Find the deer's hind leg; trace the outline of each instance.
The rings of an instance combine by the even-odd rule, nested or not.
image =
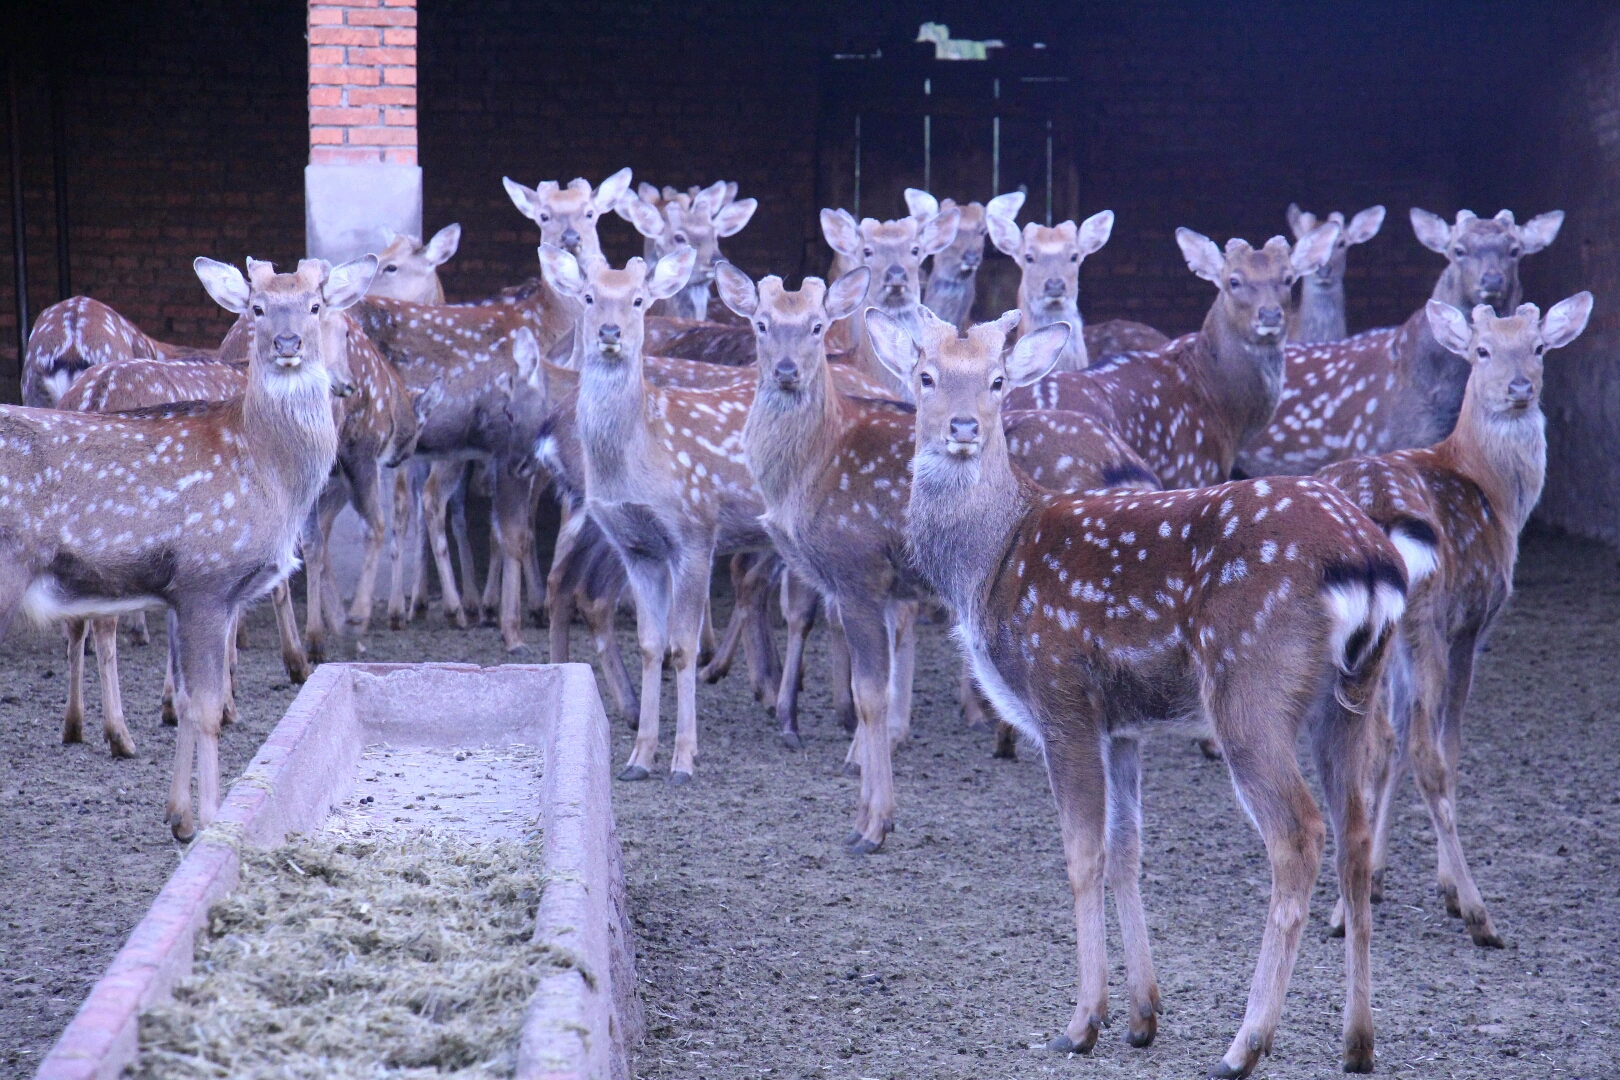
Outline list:
[[[848,849],[857,855],[878,851],[893,826],[896,807],[892,768],[892,751],[888,731],[892,659],[890,647],[891,634],[886,601],[862,598],[853,602],[841,596],[839,609],[850,657],[852,694],[859,721],[849,760],[859,768],[860,794],[854,828],[847,840]]]
[[[127,727],[123,710],[117,663],[118,616],[95,618],[93,624],[96,646],[98,673],[102,696],[103,732],[114,758],[134,758],[136,751],[135,744]]]
[[[1125,958],[1129,1014],[1127,1040],[1133,1047],[1145,1047],[1155,1039],[1158,1014],[1162,1011],[1140,892],[1141,838],[1141,814],[1140,751],[1136,738],[1112,737],[1109,742],[1107,759],[1108,825],[1106,841],[1106,871],[1120,923]]]
[[[781,742],[791,750],[803,747],[798,728],[797,707],[798,694],[802,690],[805,647],[821,601],[819,593],[790,570],[784,569],[782,580],[781,606],[787,622],[787,649],[778,689],[775,711]]]
[[[85,663],[85,645],[91,621],[82,617],[66,620],[65,629],[68,655],[67,700],[64,716],[61,742],[65,744],[83,743],[83,734]]]
[[[1062,1053],[1089,1053],[1108,1021],[1108,976],[1104,884],[1108,869],[1108,821],[1109,777],[1103,750],[1105,736],[1100,715],[1076,712],[1047,734],[1048,775],[1059,813],[1067,873],[1074,903],[1077,965],[1076,1008],[1065,1028],[1048,1042],[1047,1049]],[[1131,762],[1121,761],[1122,773]]]
[[[175,762],[167,804],[167,820],[176,839],[184,841],[195,835],[197,819],[205,826],[213,821],[218,808],[220,783],[218,741],[227,683],[227,642],[234,629],[234,612],[222,606],[200,606],[175,612],[179,640],[180,690],[177,703],[180,716]],[[198,815],[194,818],[190,790],[194,758],[198,783]]]

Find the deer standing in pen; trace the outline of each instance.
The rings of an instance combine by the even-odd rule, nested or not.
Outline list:
[[[1333,464],[1317,475],[1339,487],[1385,530],[1404,557],[1410,584],[1407,606],[1390,663],[1390,692],[1381,701],[1391,718],[1396,741],[1394,760],[1384,762],[1372,852],[1373,890],[1380,899],[1394,795],[1407,769],[1414,773],[1438,838],[1438,891],[1450,915],[1461,917],[1476,945],[1503,946],[1468,867],[1456,826],[1462,722],[1470,691],[1475,654],[1510,596],[1519,534],[1541,494],[1546,464],[1545,418],[1539,406],[1545,351],[1566,346],[1584,330],[1592,309],[1592,294],[1583,291],[1551,307],[1544,320],[1535,305],[1526,304],[1504,318],[1482,303],[1467,318],[1449,303],[1431,299],[1425,309],[1435,340],[1471,365],[1457,427],[1437,445]]]
[[[625,193],[614,208],[619,215],[632,223],[645,238],[644,259],[652,265],[684,244],[696,252],[692,279],[675,297],[657,303],[649,314],[706,321],[715,265],[723,259],[718,240],[738,234],[748,223],[757,208],[757,199],[734,200],[735,186],[721,180],[695,193],[660,192],[644,182],[635,194]]]
[[[1347,267],[1349,247],[1367,242],[1377,235],[1387,213],[1381,204],[1360,211],[1346,224],[1343,213],[1335,211],[1322,220],[1291,203],[1287,209],[1287,219],[1296,240],[1310,233],[1323,220],[1339,224],[1341,232],[1332,257],[1314,273],[1302,276],[1299,302],[1289,314],[1287,339],[1290,343],[1303,344],[1344,339],[1347,335],[1344,283]]]
[[[179,736],[166,817],[176,838],[189,839],[196,829],[189,787],[196,758],[201,823],[212,821],[219,801],[218,735],[226,684],[228,639],[238,612],[293,572],[300,528],[330,474],[338,444],[320,329],[323,309],[343,310],[361,299],[377,268],[373,255],[336,267],[306,259],[294,274],[276,274],[268,264],[255,264],[250,280],[228,265],[200,258],[195,266],[211,296],[230,312],[252,315],[253,333],[247,390],[241,400],[153,415],[105,416],[23,408],[0,409],[0,627],[21,611],[39,620],[108,615],[163,602],[175,613],[180,663]]]
[[[1467,364],[1436,342],[1422,307],[1401,326],[1367,331],[1342,341],[1289,346],[1283,392],[1270,426],[1249,436],[1236,461],[1246,475],[1304,474],[1353,456],[1431,445],[1446,436],[1455,424],[1468,376]],[[1518,269],[1521,258],[1550,246],[1562,225],[1563,211],[1552,211],[1519,225],[1509,210],[1484,220],[1463,209],[1452,225],[1426,211],[1414,207],[1409,215],[1420,243],[1448,259],[1430,296],[1465,313],[1480,303],[1490,304],[1500,315],[1513,311],[1522,299]]]
[[[416,236],[384,230],[386,245],[378,254],[379,272],[368,295],[427,304],[445,304],[445,295],[437,269],[454,256],[458,248],[462,230],[458,223],[452,223],[439,231],[425,245]]]
[[[1124,942],[1129,1043],[1144,1047],[1155,1038],[1160,1003],[1139,887],[1141,830],[1139,734],[1153,722],[1205,718],[1223,738],[1238,798],[1264,838],[1273,873],[1270,904],[1244,1020],[1214,1076],[1247,1076],[1271,1048],[1324,846],[1324,825],[1295,759],[1297,737],[1308,731],[1329,803],[1340,880],[1348,903],[1344,1069],[1368,1073],[1374,1064],[1370,989],[1370,838],[1363,792],[1370,746],[1367,705],[1378,692],[1387,640],[1401,614],[1405,582],[1399,552],[1336,488],[1311,480],[1233,483],[1195,491],[1062,496],[1038,488],[1011,468],[1002,428],[1001,407],[1011,387],[1036,381],[1057,361],[1070,329],[1061,323],[1026,334],[1003,360],[1003,342],[1021,317],[1014,311],[959,338],[947,328],[926,328],[921,343],[884,313],[868,310],[869,333],[880,355],[916,392],[915,455],[905,531],[913,564],[956,611],[958,640],[1001,715],[1042,746],[1059,814],[1077,925],[1078,1007],[1048,1048],[1062,1053],[1090,1051],[1109,1015],[1103,883],[1112,887]]]
[[[941,201],[922,189],[907,188],[905,197],[911,216],[923,225],[943,211],[958,208],[960,215],[957,233],[952,242],[933,256],[922,301],[936,316],[964,330],[968,327],[976,296],[977,273],[982,264],[988,230],[987,215],[996,214],[1010,219],[1015,218],[1025,199],[1024,193],[1018,191],[997,195],[987,205],[975,201],[960,206],[949,198]]]

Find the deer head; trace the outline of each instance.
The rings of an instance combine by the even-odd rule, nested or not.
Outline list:
[[[1190,269],[1198,276],[1215,284],[1220,293],[1209,315],[1217,332],[1252,345],[1280,346],[1285,330],[1285,315],[1291,303],[1292,285],[1301,275],[1316,273],[1329,259],[1341,230],[1336,222],[1322,223],[1291,247],[1281,235],[1270,238],[1259,250],[1240,238],[1229,239],[1224,253],[1208,237],[1186,228],[1177,228],[1176,238]]]
[[[625,193],[615,206],[616,212],[650,240],[648,256],[660,260],[684,244],[695,251],[694,271],[688,285],[705,285],[714,280],[714,267],[723,260],[718,245],[719,239],[735,235],[749,222],[758,205],[754,198],[734,202],[728,195],[735,195],[735,185],[721,180],[694,195],[672,193],[668,199],[645,183],[638,194]]]
[[[379,270],[369,295],[425,304],[444,304],[444,292],[436,270],[456,253],[461,235],[460,224],[450,224],[435,234],[427,244],[421,244],[416,236],[383,230],[387,245],[377,255]]]
[[[595,191],[586,179],[576,178],[563,189],[554,181],[545,181],[533,190],[504,177],[503,184],[517,209],[540,226],[542,244],[555,246],[579,259],[601,259],[601,251],[597,228],[601,217],[611,211],[629,187],[632,174],[628,166],[609,176]]]
[[[995,212],[987,215],[989,234],[996,247],[1019,263],[1021,274],[1019,295],[1021,308],[1028,314],[1034,326],[1046,325],[1078,311],[1078,273],[1083,259],[1100,249],[1108,240],[1114,223],[1114,212],[1105,209],[1078,225],[1068,220],[1053,228],[1029,222],[1020,232],[1012,218]]]
[[[583,307],[575,329],[587,364],[594,361],[611,365],[629,360],[639,365],[645,336],[645,314],[654,301],[670,297],[684,287],[693,267],[696,253],[689,247],[682,247],[657,261],[649,273],[647,262],[640,257],[632,257],[622,270],[612,269],[602,259],[588,260],[585,266],[571,254],[548,243],[538,249],[544,280],[561,295],[578,301]]]
[[[1468,399],[1491,418],[1510,420],[1539,413],[1545,352],[1568,345],[1584,331],[1592,311],[1593,294],[1583,291],[1555,304],[1543,319],[1536,304],[1523,304],[1509,317],[1498,317],[1488,304],[1476,305],[1468,318],[1450,304],[1430,299],[1425,310],[1432,331],[1439,344],[1468,361],[1471,367],[1467,393]]]
[[[1287,219],[1296,241],[1302,239],[1325,221],[1337,224],[1342,228],[1330,259],[1312,275],[1307,275],[1304,280],[1315,287],[1331,288],[1342,284],[1347,266],[1347,247],[1366,242],[1376,236],[1382,225],[1386,214],[1385,207],[1379,204],[1357,213],[1347,226],[1342,212],[1334,211],[1325,219],[1318,219],[1315,214],[1300,210],[1297,204],[1291,203],[1287,209]]]
[[[943,211],[955,208],[960,211],[958,229],[954,240],[934,256],[931,280],[938,275],[961,280],[972,278],[982,264],[989,227],[987,219],[991,213],[1011,219],[1015,218],[1026,196],[1020,191],[996,196],[987,206],[975,201],[961,206],[948,198],[941,202],[922,189],[908,188],[904,193],[912,218],[924,224]]]
[[[1494,218],[1481,219],[1468,210],[1460,210],[1453,225],[1431,213],[1415,207],[1409,212],[1414,232],[1422,245],[1446,257],[1449,264],[1433,295],[1463,310],[1485,303],[1500,313],[1517,306],[1522,296],[1517,267],[1522,257],[1544,249],[1555,240],[1564,218],[1562,210],[1545,213],[1520,226],[1515,223],[1513,212],[1503,209]]]
[[[780,276],[763,277],[757,288],[748,276],[727,262],[716,267],[719,295],[730,310],[750,322],[756,337],[761,390],[772,387],[790,395],[821,377],[826,365],[825,331],[832,323],[853,314],[868,291],[870,272],[864,265],[838,279],[829,289],[819,277],[806,277],[798,291],[785,290]]]
[[[831,247],[856,266],[865,266],[872,272],[866,302],[889,312],[902,312],[917,308],[920,301],[920,269],[923,259],[942,251],[955,239],[961,212],[952,206],[922,223],[911,217],[882,222],[869,218],[856,224],[851,216],[841,211],[822,209],[820,218],[824,236]]]

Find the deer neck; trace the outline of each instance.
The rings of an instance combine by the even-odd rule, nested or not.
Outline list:
[[[588,483],[610,483],[628,474],[636,462],[643,461],[650,442],[648,431],[648,395],[639,352],[616,361],[608,361],[593,350],[580,368],[576,423],[585,458]]]
[[[1540,496],[1545,478],[1546,464],[1545,418],[1538,404],[1526,415],[1506,418],[1487,409],[1475,398],[1473,383],[1469,383],[1456,427],[1439,447],[1452,459],[1456,469],[1479,487],[1514,539],[1520,533]]]
[[[766,519],[789,530],[802,501],[834,454],[848,422],[823,351],[820,375],[795,392],[783,391],[768,378],[762,377],[742,432],[747,465],[767,506]]]
[[[915,458],[906,526],[907,542],[915,569],[956,609],[960,625],[972,628],[1018,524],[1032,505],[1032,493],[1012,469],[1003,433],[999,429],[987,440],[978,457],[969,462],[942,461],[936,458]]]
[[[1242,445],[1270,423],[1282,393],[1284,372],[1283,337],[1279,336],[1273,344],[1252,343],[1224,316],[1222,300],[1218,299],[1209,312],[1190,353],[1190,361],[1201,393],[1212,407],[1216,419],[1229,429],[1233,447]]]
[[[261,367],[249,380],[241,405],[243,452],[276,495],[284,497],[295,529],[301,528],[305,516],[327,482],[337,454],[338,438],[330,389],[325,378],[300,380],[289,389],[273,388]]]
[[[924,303],[939,318],[956,326],[960,329],[966,327],[976,296],[976,272],[965,276],[950,274],[933,273],[929,278]]]
[[[1342,278],[1323,285],[1314,276],[1308,274],[1302,286],[1299,306],[1296,310],[1288,338],[1292,342],[1304,344],[1340,340],[1347,336],[1344,284]]]
[[[1070,337],[1054,370],[1083,370],[1089,366],[1089,356],[1084,339],[1082,318],[1075,298],[1066,298],[1060,306],[1034,302],[1021,283],[1019,291],[1020,324],[1018,333],[1021,337],[1043,327],[1061,322],[1070,325]]]

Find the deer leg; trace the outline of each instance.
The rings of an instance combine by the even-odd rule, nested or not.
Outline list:
[[[588,515],[582,510],[572,511],[565,505],[562,521],[554,547],[552,564],[547,577],[547,593],[549,645],[548,658],[550,663],[567,663],[569,656],[569,632],[574,610],[575,599],[572,582],[577,572],[576,561],[579,557],[580,534],[588,527]]]
[[[771,584],[781,566],[780,558],[773,552],[753,553],[749,558],[749,569],[746,576],[749,604],[741,631],[745,656],[756,701],[774,703],[778,697],[782,675],[782,662],[773,639],[770,602],[772,595]]]
[[[671,583],[667,566],[661,562],[638,560],[628,569],[636,605],[637,631],[641,651],[642,675],[639,721],[635,743],[629,761],[617,776],[621,781],[647,780],[657,755],[662,671],[668,636],[671,601]]]
[[[375,583],[387,531],[386,508],[380,496],[380,475],[375,463],[364,463],[350,483],[352,500],[365,525],[366,537],[364,557],[347,621],[355,633],[357,653],[365,652],[364,639],[368,630],[374,604]]]
[[[968,661],[963,659],[960,666],[959,697],[960,710],[962,718],[970,730],[982,730],[994,727],[995,721],[977,689]]]
[[[639,706],[636,690],[629,676],[619,647],[614,625],[619,593],[623,579],[608,595],[590,599],[584,606],[585,619],[603,669],[603,673],[622,715],[633,718],[638,714]]]
[[[130,635],[132,644],[143,647],[150,644],[150,634],[145,611],[137,611],[130,616]]]
[[[869,605],[855,607],[841,602],[840,609],[852,664],[852,690],[859,720],[857,756],[860,773],[860,796],[854,830],[847,840],[849,852],[860,855],[877,851],[893,827],[895,810],[890,739],[888,735],[889,696],[888,692],[892,662],[889,646],[890,636],[884,609]]]
[[[711,548],[688,556],[675,586],[671,616],[670,644],[674,662],[677,697],[676,734],[669,783],[677,785],[689,783],[694,773],[697,748],[696,685],[698,643],[709,593],[713,553]]]
[[[502,555],[502,571],[499,622],[506,649],[510,653],[524,649],[522,598],[523,565],[532,544],[530,502],[532,480],[518,477],[509,467],[493,463],[489,466],[494,481],[495,533]]]
[[[166,636],[167,640],[165,680],[160,708],[161,723],[166,726],[178,726],[179,715],[176,703],[179,679],[178,654],[178,633],[174,613],[170,608],[166,613]]]
[[[309,677],[311,669],[309,659],[305,653],[298,633],[290,586],[284,581],[272,588],[271,597],[281,647],[284,666],[290,681],[296,685],[302,685]]]
[[[1107,760],[1108,809],[1105,864],[1108,886],[1113,891],[1124,951],[1129,1012],[1127,1042],[1134,1047],[1147,1047],[1155,1038],[1158,1013],[1162,1011],[1153,965],[1151,946],[1140,894],[1141,834],[1140,748],[1136,738],[1111,737]]]
[[[1076,1008],[1065,1028],[1048,1042],[1047,1049],[1062,1053],[1089,1053],[1108,1020],[1108,1002],[1104,883],[1108,860],[1107,835],[1109,785],[1103,753],[1103,736],[1098,717],[1073,717],[1061,731],[1055,729],[1048,738],[1048,775],[1058,809],[1068,877],[1073,898],[1076,925],[1077,977]]]
[[[706,648],[708,658],[699,672],[699,677],[708,684],[716,683],[728,674],[752,606],[752,581],[749,577],[750,555],[743,553],[731,556],[728,566],[734,602],[728,624],[717,646],[711,641]],[[712,638],[713,630],[705,615],[705,632]]]
[[[407,541],[412,537],[413,507],[407,466],[395,470],[393,480],[393,518],[389,552],[390,556],[391,577],[389,590],[388,611],[390,630],[402,630],[409,615],[405,605],[405,556],[413,550]],[[415,549],[419,555],[420,544]]]
[[[222,607],[202,610],[190,609],[177,612],[180,645],[181,689],[178,702],[180,718],[175,764],[167,806],[167,820],[176,839],[187,841],[196,834],[190,790],[194,755],[198,780],[198,812],[196,818],[205,827],[216,817],[219,800],[219,780],[218,741],[225,693],[228,638],[233,629],[232,613]]]
[[[227,636],[224,689],[221,704],[221,727],[235,724],[239,718],[234,695],[235,676],[238,665],[238,644],[242,638],[247,612],[243,609],[237,611],[230,624],[231,629]],[[289,607],[291,606],[289,589]]]
[[[88,619],[77,618],[66,620],[66,630],[68,657],[67,702],[64,716],[62,736],[63,745],[83,742],[82,728],[84,711],[85,645],[90,624]]]
[[[787,621],[787,651],[778,687],[775,713],[779,726],[779,738],[789,750],[799,750],[803,745],[798,731],[797,700],[801,689],[805,646],[821,600],[817,591],[785,568],[782,578],[781,606]]]
[[[445,483],[451,474],[440,466],[444,463],[435,463],[422,487],[422,516],[426,532],[430,538],[434,561],[439,575],[445,615],[458,629],[468,629],[469,621],[456,586],[449,557],[448,542],[445,532]],[[418,577],[419,586],[425,575]]]
[[[539,560],[539,546],[536,541],[534,523],[542,500],[548,496],[549,478],[543,473],[538,473],[532,480],[530,486],[530,501],[527,518],[530,541],[526,551],[523,568],[527,599],[527,611],[535,626],[544,628],[547,609],[546,576],[541,571]]]
[[[135,745],[126,725],[122,703],[117,664],[117,646],[118,616],[94,619],[93,630],[95,635],[98,673],[102,696],[103,732],[114,758],[133,758],[136,752]]]
[[[828,646],[830,673],[835,715],[844,730],[853,734],[858,728],[852,690],[851,660],[841,618],[830,604],[828,624],[830,634]]]
[[[909,741],[916,651],[916,639],[915,630],[919,604],[915,601],[903,601],[891,606],[887,621],[892,638],[891,657],[887,696],[888,705],[887,732],[892,748],[898,748]]]

